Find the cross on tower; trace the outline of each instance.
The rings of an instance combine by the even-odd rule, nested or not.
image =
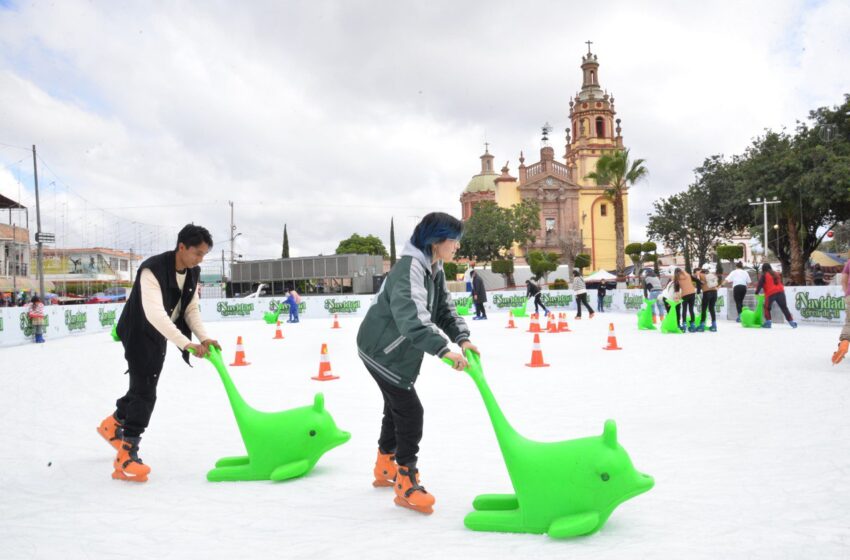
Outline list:
[[[586,43],[588,46],[588,54],[591,54],[591,47],[592,41],[587,40]]]
[[[485,153],[489,153],[489,143],[487,142],[485,142]]]

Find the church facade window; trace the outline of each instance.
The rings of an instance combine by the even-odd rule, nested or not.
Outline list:
[[[545,219],[545,223],[546,233],[548,234],[554,232],[555,228],[555,218],[547,218]]]
[[[607,204],[601,204],[600,207],[600,215],[604,217],[607,216]]]
[[[605,131],[605,123],[604,118],[600,116],[596,118],[596,136],[601,138],[606,136]]]

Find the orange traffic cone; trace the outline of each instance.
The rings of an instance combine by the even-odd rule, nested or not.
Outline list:
[[[327,381],[340,378],[332,374],[328,351],[327,344],[323,343],[321,348],[321,352],[318,376],[312,377],[313,380],[322,381]]]
[[[554,313],[550,313],[549,315],[547,327],[547,332],[552,333],[558,333],[558,328]]]
[[[618,347],[613,323],[609,323],[608,346],[603,348],[605,350],[622,350],[622,348]]]
[[[559,313],[558,330],[560,332],[573,332],[568,328],[568,324],[566,320],[566,313]]]
[[[275,334],[273,338],[274,339],[284,339],[281,328],[280,323],[280,321],[277,321],[276,326]]]
[[[509,319],[508,324],[506,328],[509,329],[515,329],[516,327],[513,317],[513,312],[509,310]]]
[[[334,320],[333,324],[332,329],[339,329],[341,328],[338,322],[338,318],[337,314],[334,314]]]
[[[539,321],[539,315],[536,313],[531,315],[530,323],[529,328],[527,332],[537,333],[541,332]]]
[[[540,339],[539,334],[535,334],[534,338],[532,354],[531,359],[531,363],[526,364],[527,367],[549,367],[550,364],[544,363],[543,359],[542,350],[540,344]]]
[[[242,337],[238,335],[237,340],[235,357],[235,362],[229,365],[233,366],[246,366],[251,364],[245,360],[245,354],[243,346]]]

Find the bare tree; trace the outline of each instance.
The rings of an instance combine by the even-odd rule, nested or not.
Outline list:
[[[561,257],[563,262],[568,265],[568,279],[572,280],[572,271],[574,267],[575,260],[578,255],[583,252],[583,241],[581,235],[576,229],[573,229],[558,237],[558,244],[561,251]]]

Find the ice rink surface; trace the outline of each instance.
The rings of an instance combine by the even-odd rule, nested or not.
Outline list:
[[[158,404],[140,449],[153,474],[145,485],[111,480],[113,452],[94,430],[128,386],[121,346],[104,334],[78,336],[0,350],[0,558],[122,558],[406,558],[733,559],[820,559],[850,557],[850,362],[833,367],[829,359],[837,341],[837,329],[780,325],[771,330],[747,330],[723,321],[718,333],[671,335],[637,331],[635,315],[607,314],[569,323],[573,333],[542,334],[542,349],[549,368],[527,369],[533,339],[523,318],[515,331],[505,329],[506,314],[493,314],[489,321],[469,321],[493,392],[516,430],[533,440],[552,441],[600,434],[606,418],[617,420],[620,441],[637,469],[655,477],[656,488],[618,507],[599,534],[560,542],[541,535],[475,533],[462,526],[476,494],[513,492],[488,416],[473,381],[427,355],[417,385],[426,413],[419,463],[423,483],[437,498],[434,515],[425,516],[394,506],[391,489],[374,489],[370,483],[382,408],[379,391],[357,357],[355,342],[359,319],[340,318],[342,329],[331,330],[331,320],[308,320],[284,327],[285,340],[273,340],[274,327],[255,321],[209,323],[208,330],[220,340],[230,363],[237,335],[243,335],[249,367],[229,368],[237,386],[252,407],[272,411],[307,405],[320,390],[339,428],[353,433],[350,442],[329,452],[306,477],[282,483],[259,482],[209,483],[204,476],[219,457],[245,453],[220,377],[208,362],[195,360],[189,369],[171,347],[160,382]],[[316,383],[321,343],[328,343],[333,371],[342,379]],[[612,319],[622,351],[602,351]]]

